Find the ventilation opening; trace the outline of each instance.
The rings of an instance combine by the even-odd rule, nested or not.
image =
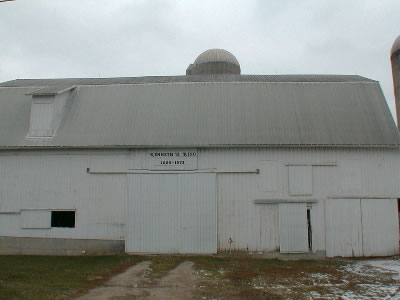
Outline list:
[[[71,228],[75,228],[75,211],[52,211],[51,214],[51,227],[56,227]]]
[[[309,208],[307,208],[307,221],[308,237],[308,247],[311,252],[312,249],[312,235],[311,218],[311,209]]]

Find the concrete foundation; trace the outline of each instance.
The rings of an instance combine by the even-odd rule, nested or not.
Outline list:
[[[124,253],[125,241],[121,240],[94,240],[50,238],[3,237],[0,237],[0,254],[11,255],[97,255],[120,254]]]

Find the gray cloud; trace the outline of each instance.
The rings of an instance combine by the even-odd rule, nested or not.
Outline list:
[[[380,81],[390,108],[394,114],[394,103],[389,54],[392,43],[400,32],[398,24],[400,9],[400,3],[395,0],[378,1],[374,0],[332,1],[308,0],[301,1],[231,0],[212,1],[180,0],[117,0],[113,1],[99,0],[19,0],[0,4],[0,82],[17,78],[96,77],[184,74],[186,67],[203,51],[209,48],[225,48],[236,55],[245,74],[304,74],[311,73],[334,74],[358,74]]]

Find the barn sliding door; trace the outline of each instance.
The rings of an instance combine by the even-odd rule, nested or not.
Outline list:
[[[188,173],[184,174],[134,174],[128,175],[128,199],[126,245],[126,252],[139,253],[216,253],[217,249],[216,206],[216,175],[212,173]]]
[[[339,256],[344,256],[348,257],[353,256],[362,256],[362,235],[361,212],[360,199],[330,199],[326,201],[325,208],[325,220],[326,242],[326,256],[330,257]]]
[[[280,253],[305,253],[309,251],[308,244],[307,210],[307,203],[279,203],[279,223],[280,245]]]
[[[399,253],[399,237],[398,222],[397,199],[362,199],[361,201],[362,215],[361,215],[363,227],[363,256],[393,255]]]
[[[126,244],[126,252],[133,252],[162,253],[177,253],[178,250],[176,241],[178,237],[178,212],[177,207],[178,203],[177,182],[177,176],[157,174],[145,175],[134,174],[128,176],[128,212]]]
[[[393,255],[398,254],[399,248],[398,240],[399,238],[397,208],[397,204],[396,199],[327,199],[325,205],[325,221],[326,243],[326,256],[330,257],[341,256],[345,257],[360,256],[366,256]]]
[[[216,197],[216,175],[209,173],[199,173],[201,174],[178,175],[179,207],[179,224],[178,249],[179,253],[217,253]]]

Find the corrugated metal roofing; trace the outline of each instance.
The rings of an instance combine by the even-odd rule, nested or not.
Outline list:
[[[179,80],[163,77],[164,82],[154,82],[154,77],[141,78],[143,82],[153,84],[139,84],[139,79],[133,84],[128,84],[129,79],[112,79],[108,80],[88,79],[18,80],[1,84],[20,88],[0,88],[0,147],[158,147],[173,147],[248,146],[305,145],[336,146],[391,146],[400,144],[400,137],[378,83],[358,76],[324,76],[313,82],[307,75],[303,78],[296,76],[286,81],[290,76],[276,80],[276,76],[269,77],[269,81],[252,81],[240,80],[205,82],[185,80],[182,75]],[[37,86],[60,85],[66,81],[74,85],[80,85],[69,105],[55,137],[44,139],[27,139],[32,97],[25,94],[37,90]],[[101,81],[103,85],[89,83]],[[267,78],[262,75],[251,78]],[[221,76],[229,79],[233,76]],[[85,81],[89,86],[82,85]]]

